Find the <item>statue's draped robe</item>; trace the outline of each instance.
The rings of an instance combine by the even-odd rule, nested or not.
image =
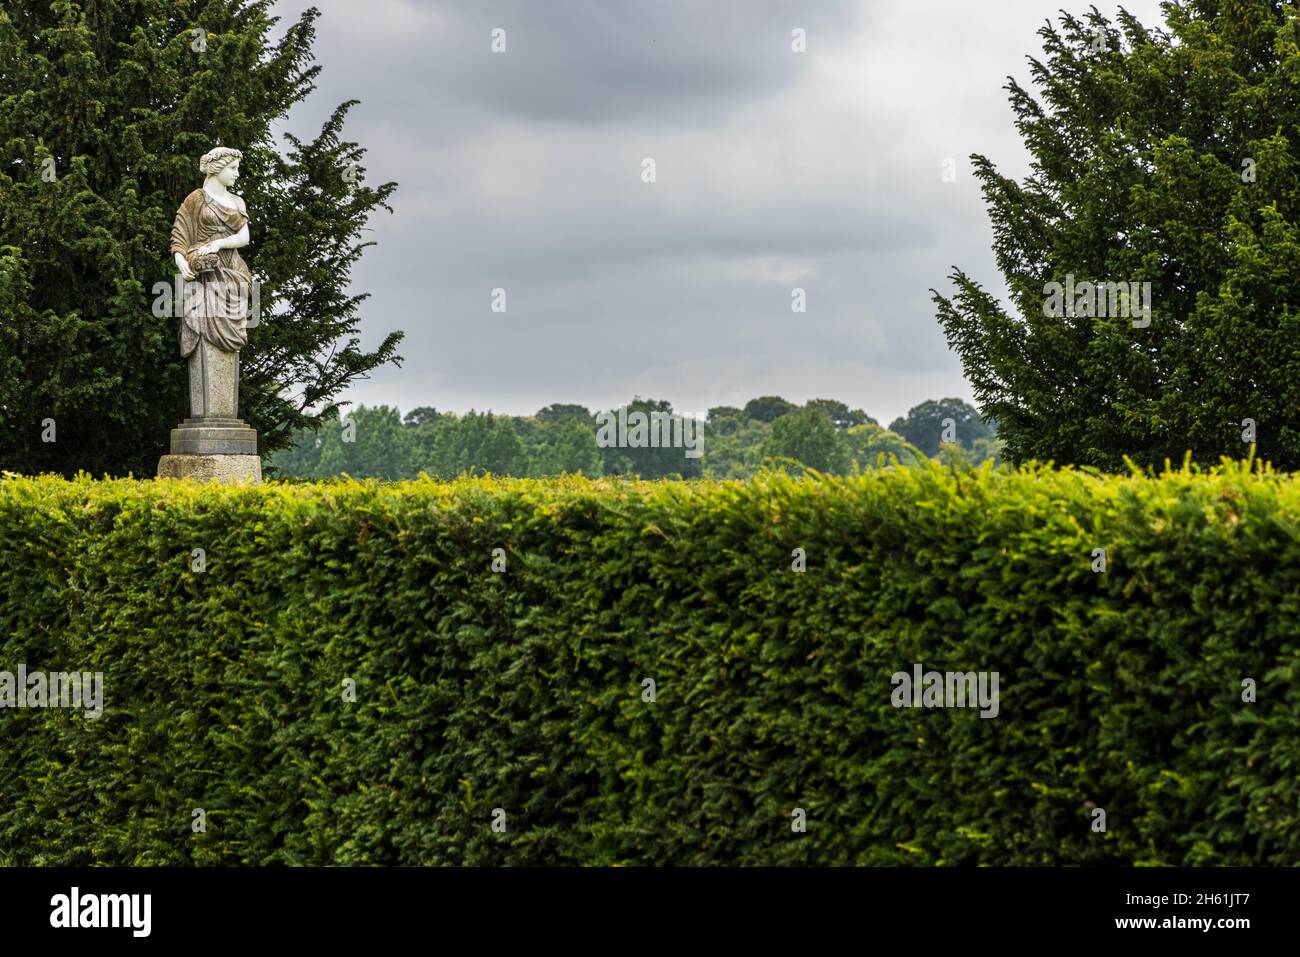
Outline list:
[[[216,270],[198,274],[195,282],[186,284],[180,333],[180,349],[182,357],[189,357],[201,339],[226,352],[238,352],[247,342],[246,324],[251,293],[252,274],[236,249],[223,249],[218,252],[219,265]],[[200,187],[189,195],[178,210],[171,235],[171,253],[182,253],[188,263],[200,247],[210,242],[237,234],[249,220],[245,214],[217,202]]]

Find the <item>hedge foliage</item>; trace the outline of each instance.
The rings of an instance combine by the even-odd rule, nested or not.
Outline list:
[[[104,671],[106,713],[97,721],[71,710],[0,710],[0,864],[1298,864],[1300,860],[1300,539],[1300,480],[1241,466],[1110,478],[1078,471],[953,470],[934,463],[843,478],[764,476],[746,483],[481,480],[211,487],[179,482],[5,477],[0,483],[0,669]],[[981,720],[976,710],[894,708],[890,676],[918,661],[927,669],[1000,672],[1000,714]],[[1242,702],[1242,679],[1256,680],[1258,701]],[[1093,572],[1093,548],[1107,549],[1107,572]],[[807,572],[791,571],[793,549],[806,550]],[[806,809],[807,833],[792,830],[793,809]],[[1092,806],[1106,810],[1106,832],[1094,832]],[[193,808],[206,810],[206,832],[191,830]],[[505,809],[505,833],[492,830],[493,808]],[[191,571],[195,548],[206,551],[206,571]],[[494,548],[504,549],[506,571],[491,571]],[[357,682],[356,702],[342,700],[345,678]],[[656,682],[655,702],[643,701],[643,679]]]

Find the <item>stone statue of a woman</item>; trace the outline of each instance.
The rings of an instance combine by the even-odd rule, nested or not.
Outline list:
[[[189,367],[190,417],[171,433],[171,455],[162,457],[159,475],[222,479],[230,477],[260,478],[260,461],[257,457],[256,432],[238,418],[238,351],[246,344],[249,304],[253,301],[251,273],[237,250],[250,244],[249,219],[243,199],[229,191],[238,180],[241,151],[220,146],[203,155],[199,165],[206,181],[186,198],[177,212],[171,235],[171,253],[184,281],[179,348]]]

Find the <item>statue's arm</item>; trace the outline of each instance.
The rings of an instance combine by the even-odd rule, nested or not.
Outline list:
[[[219,249],[239,249],[248,246],[251,241],[249,227],[249,223],[246,206],[241,197],[235,197],[238,203],[239,210],[244,216],[245,221],[243,226],[237,233],[214,242],[214,246]]]
[[[171,235],[170,249],[177,267],[183,278],[190,280],[195,278],[186,258],[186,251],[190,243],[189,234],[189,224],[192,220],[191,208],[193,204],[191,196],[186,199],[178,210]]]
[[[246,219],[245,224],[239,232],[220,241],[220,245],[225,248],[234,249],[239,249],[247,246],[251,243],[248,223]]]

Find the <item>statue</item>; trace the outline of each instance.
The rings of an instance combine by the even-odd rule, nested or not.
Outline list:
[[[238,250],[250,243],[248,212],[242,199],[229,191],[238,180],[241,151],[220,146],[204,155],[199,165],[206,181],[183,201],[176,215],[171,235],[171,253],[184,282],[179,350],[188,363],[190,416],[171,435],[171,454],[163,457],[159,465],[159,477],[190,477],[216,481],[261,480],[256,431],[238,418],[239,351],[246,343],[253,278]]]

